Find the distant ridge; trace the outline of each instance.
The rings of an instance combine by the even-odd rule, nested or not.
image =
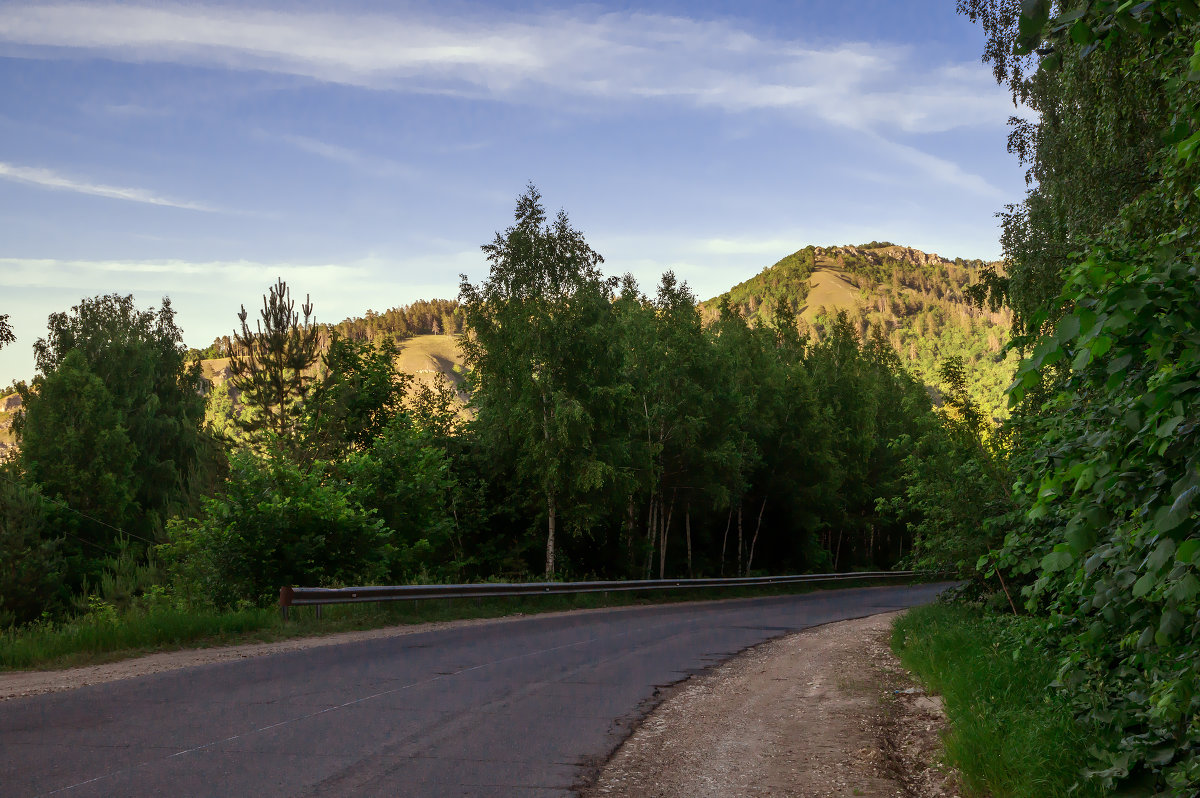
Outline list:
[[[985,267],[1000,268],[1001,264],[978,259],[948,258],[890,242],[872,242],[862,245],[808,246],[788,255],[722,294],[701,303],[701,314],[707,321],[716,317],[720,301],[725,298],[753,324],[765,324],[779,305],[801,320],[808,332],[819,338],[827,322],[836,312],[844,311],[863,338],[879,335],[888,340],[913,372],[936,392],[939,385],[938,368],[949,357],[960,357],[967,366],[974,398],[996,417],[1007,413],[1003,392],[1010,383],[1016,360],[1015,354],[1004,355],[1002,351],[1009,338],[1011,315],[1007,308],[996,313],[976,307],[967,299],[966,288],[978,282]]]

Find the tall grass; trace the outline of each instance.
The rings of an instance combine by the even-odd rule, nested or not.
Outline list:
[[[910,610],[894,626],[892,646],[904,666],[915,673],[929,689],[942,695],[950,727],[945,740],[946,757],[960,771],[967,795],[997,798],[1085,798],[1107,794],[1093,783],[1083,783],[1082,772],[1087,763],[1086,753],[1097,731],[1077,724],[1069,709],[1050,687],[1056,676],[1054,661],[1041,650],[1024,643],[1032,621],[997,615],[959,605],[937,604]]]
[[[95,663],[155,650],[179,648],[187,644],[212,644],[250,638],[251,633],[264,631],[278,625],[277,611],[254,609],[227,612],[158,609],[150,612],[136,612],[120,615],[104,613],[86,615],[61,624],[42,623],[6,631],[0,638],[0,669],[22,669]]]

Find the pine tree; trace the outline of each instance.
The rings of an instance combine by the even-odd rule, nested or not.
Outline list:
[[[247,321],[248,313],[243,305],[238,315],[242,331],[234,331],[235,346],[230,361],[231,379],[243,402],[255,410],[248,419],[239,420],[239,425],[255,439],[273,435],[280,441],[290,441],[294,436],[313,377],[307,372],[318,359],[319,329],[312,314],[313,306],[309,297],[301,307],[303,322],[295,311],[289,288],[281,278],[264,297],[256,332],[251,332]]]

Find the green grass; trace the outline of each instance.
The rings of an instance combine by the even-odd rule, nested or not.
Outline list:
[[[944,742],[947,761],[960,770],[967,795],[1000,798],[1084,798],[1106,794],[1091,783],[1073,789],[1087,763],[1086,753],[1095,732],[1076,723],[1069,709],[1049,687],[1056,675],[1054,661],[1042,651],[1023,644],[1031,622],[959,605],[937,604],[910,610],[894,626],[892,646],[906,668],[915,673],[931,691],[942,694],[950,728]]]
[[[489,618],[563,610],[801,593],[814,589],[809,584],[755,588],[664,591],[474,599],[430,599],[387,603],[324,606],[321,620],[315,617],[315,608],[291,608],[291,620],[283,622],[277,608],[256,608],[226,612],[164,608],[118,614],[110,610],[58,624],[37,624],[0,633],[0,671],[64,668],[120,660],[152,652],[272,641],[397,625],[474,618]],[[830,586],[838,589],[865,585],[849,579]]]

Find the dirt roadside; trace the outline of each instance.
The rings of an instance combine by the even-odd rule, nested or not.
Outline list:
[[[937,766],[943,717],[939,698],[923,694],[897,662],[887,643],[896,612],[823,626],[765,643],[702,675],[679,684],[618,749],[590,788],[583,791],[584,798],[720,798],[756,795],[820,798],[865,797],[958,798],[953,776]]]

